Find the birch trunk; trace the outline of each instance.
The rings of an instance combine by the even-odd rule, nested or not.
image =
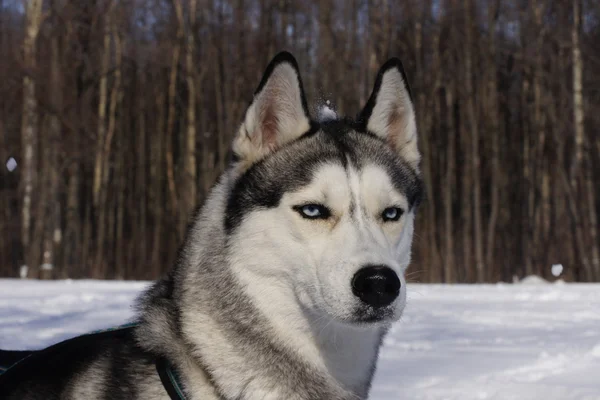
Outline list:
[[[37,266],[32,265],[32,261],[39,258],[34,254],[40,251],[31,247],[32,208],[33,204],[32,197],[36,183],[34,174],[36,170],[36,146],[38,139],[38,105],[36,97],[36,84],[30,74],[36,70],[36,43],[42,20],[43,0],[31,0],[26,3],[25,26],[25,32],[23,44],[23,61],[27,72],[23,78],[23,98],[21,128],[22,154],[22,169],[20,181],[22,201],[21,208],[21,237],[24,262],[31,270]]]
[[[64,270],[60,267],[56,265],[59,258],[58,252],[62,241],[61,218],[60,212],[61,208],[59,196],[59,146],[61,126],[57,113],[62,109],[62,94],[63,86],[61,81],[60,66],[60,50],[58,41],[58,37],[54,36],[51,42],[51,56],[50,77],[51,97],[48,101],[54,110],[53,114],[49,116],[49,142],[45,149],[46,155],[46,160],[47,180],[45,184],[48,186],[47,192],[45,217],[44,244],[43,250],[44,254],[44,264],[51,265],[54,270],[54,276],[64,276]]]
[[[105,140],[102,148],[101,163],[102,167],[99,194],[100,199],[98,205],[99,210],[98,217],[98,231],[97,242],[96,265],[100,277],[104,276],[107,266],[104,258],[107,222],[106,217],[110,210],[108,198],[108,184],[111,168],[110,160],[112,144],[116,129],[117,117],[117,107],[122,96],[121,89],[122,47],[119,35],[114,24],[111,29],[114,44],[115,60],[116,65],[115,68],[113,85],[111,90],[109,107],[108,122]]]

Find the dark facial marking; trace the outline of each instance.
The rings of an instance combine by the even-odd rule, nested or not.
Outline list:
[[[240,223],[244,216],[251,211],[262,208],[272,208],[278,205],[284,193],[294,191],[308,184],[319,166],[325,163],[339,163],[343,168],[347,168],[349,161],[358,169],[370,164],[379,165],[387,171],[395,188],[406,196],[411,208],[418,206],[422,195],[422,185],[420,176],[388,145],[382,140],[368,133],[356,131],[358,127],[352,120],[344,119],[317,124],[313,122],[311,130],[297,140],[287,145],[253,165],[235,182],[227,203],[226,217],[224,222],[227,233],[231,233]]]
[[[308,135],[299,145],[299,141],[294,142],[253,165],[236,181],[228,199],[225,221],[225,229],[229,234],[240,223],[244,215],[254,210],[262,208],[272,208],[278,205],[284,193],[296,190],[308,184],[318,166],[324,163],[334,161],[344,163],[343,154],[334,146],[319,146],[317,135]]]

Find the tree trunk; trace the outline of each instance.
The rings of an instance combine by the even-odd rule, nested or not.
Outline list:
[[[573,104],[574,120],[575,142],[575,149],[569,173],[572,188],[576,188],[576,182],[578,169],[581,164],[583,156],[583,146],[585,134],[584,131],[584,107],[582,89],[582,76],[583,64],[580,47],[579,36],[581,15],[580,4],[580,0],[573,0],[573,23],[571,31],[572,43],[573,71]]]
[[[112,213],[115,214],[115,238],[114,242],[115,246],[114,278],[121,280],[125,279],[127,270],[126,265],[126,261],[124,256],[126,248],[124,233],[125,196],[127,183],[127,179],[133,170],[129,167],[126,155],[124,150],[125,146],[124,143],[120,143],[121,150],[118,156],[119,158],[115,170],[115,175],[117,178],[117,188],[116,211]],[[124,137],[120,137],[120,142],[124,141]]]
[[[547,191],[542,187],[547,180],[546,164],[544,156],[546,136],[545,123],[545,116],[542,105],[542,94],[543,86],[542,77],[544,73],[542,62],[542,51],[546,29],[543,23],[544,4],[534,0],[531,5],[533,11],[535,31],[537,36],[535,62],[533,70],[533,132],[536,139],[534,150],[534,158],[532,161],[532,186],[530,190],[530,197],[536,198],[535,193],[540,190],[543,197],[531,203],[533,206],[533,219],[530,223],[532,224],[532,244],[533,248],[528,251],[535,257],[536,267],[532,272],[538,275],[543,275],[540,266],[545,264],[545,253],[542,249],[545,238],[544,218],[544,213],[549,199]],[[536,188],[541,181],[541,190]]]
[[[171,58],[171,65],[169,78],[168,97],[168,110],[166,140],[166,154],[167,178],[170,201],[171,216],[175,221],[175,226],[178,226],[179,208],[178,196],[176,188],[175,173],[175,167],[173,149],[173,142],[175,134],[176,104],[176,95],[178,75],[178,69],[181,50],[181,43],[183,39],[183,35],[182,23],[177,24],[177,32]],[[180,0],[173,0],[173,7],[178,21],[183,21],[183,12]],[[179,237],[179,232],[175,231]]]
[[[67,201],[66,214],[66,226],[64,242],[69,244],[69,249],[63,252],[63,258],[64,278],[73,278],[73,273],[77,263],[81,259],[76,255],[81,253],[82,242],[80,238],[81,231],[79,209],[79,180],[80,168],[78,164],[75,160],[71,160],[68,167]]]
[[[598,221],[596,209],[596,195],[598,191],[598,183],[594,181],[594,175],[595,171],[592,165],[590,152],[588,151],[584,160],[587,160],[585,179],[585,187],[587,195],[587,203],[589,226],[590,245],[591,257],[591,264],[590,279],[596,282],[600,280],[600,252],[598,238]]]
[[[318,30],[319,34],[318,49],[318,64],[324,69],[328,69],[334,64],[330,61],[334,54],[334,45],[332,16],[333,12],[333,5],[331,0],[322,0],[318,2]],[[327,100],[331,100],[332,90],[332,83],[328,74],[318,74],[318,88],[319,92],[315,94],[317,104],[323,103]]]
[[[214,69],[215,75],[215,83],[216,99],[215,97],[216,121],[217,149],[216,153],[218,169],[219,171],[223,171],[225,167],[225,155],[228,144],[226,137],[224,112],[225,114],[225,109],[224,105],[225,101],[223,88],[225,84],[225,79],[223,75],[223,70],[221,64],[221,51],[217,45],[213,44]]]
[[[227,60],[225,52],[228,47],[223,30],[224,28],[225,12],[223,4],[218,7],[217,16],[220,27],[218,34],[212,39],[214,40],[213,47],[215,64],[216,113],[217,123],[217,133],[218,143],[217,147],[218,167],[218,173],[222,172],[225,168],[226,164],[226,156],[229,146],[229,142],[231,135],[228,129],[228,121],[226,104],[228,99],[226,90],[227,82],[225,67]],[[272,35],[272,26],[269,16],[273,9],[270,1],[268,7],[269,12],[264,19],[267,23],[267,36],[269,46],[266,47],[268,56],[272,56],[273,50],[268,47],[273,46]]]
[[[149,113],[151,109],[147,104],[145,96],[138,96],[139,99],[137,123],[138,121],[137,151],[139,159],[136,168],[136,199],[137,203],[138,219],[132,239],[135,241],[137,251],[136,256],[137,260],[142,260],[151,261],[147,253],[150,237],[147,232],[148,203],[153,186],[148,184],[147,176],[148,172],[148,167],[153,168],[152,155],[147,156],[148,149],[146,143],[149,136],[146,130],[146,113]],[[147,91],[146,80],[144,74],[140,74],[141,76],[138,85]],[[138,266],[136,266],[132,272],[136,277],[139,276]],[[150,163],[147,162],[150,158]]]
[[[428,281],[440,281],[443,274],[439,256],[439,250],[435,230],[437,216],[435,212],[436,200],[433,188],[432,157],[431,134],[434,115],[430,110],[432,108],[428,102],[427,95],[423,86],[417,95],[416,110],[416,115],[418,128],[422,133],[420,137],[421,142],[420,146],[423,154],[421,165],[428,203],[426,208],[425,223],[423,227],[427,239],[428,257],[423,259],[424,264],[428,266],[427,273]],[[417,79],[420,83],[424,81],[423,28],[423,23],[428,15],[426,11],[430,9],[428,2],[419,5],[419,10],[416,17],[414,26]],[[434,45],[434,55],[433,70],[439,72],[439,55],[438,46]],[[435,79],[431,92],[431,99],[437,95],[439,79]],[[437,43],[439,38],[439,31],[433,34],[433,43]]]
[[[152,250],[151,263],[157,268],[161,265],[162,260],[160,256],[163,244],[162,238],[164,213],[164,182],[162,172],[165,166],[164,157],[164,149],[163,132],[165,132],[165,102],[164,91],[159,88],[156,97],[156,108],[158,116],[157,128],[152,139],[151,148],[150,173],[151,183],[152,187],[150,201],[153,217],[153,229]],[[155,269],[154,274],[160,272]]]
[[[488,136],[491,140],[491,171],[490,194],[490,213],[488,221],[486,247],[486,265],[489,270],[486,278],[494,280],[501,275],[500,271],[492,266],[496,265],[494,256],[496,247],[495,244],[496,226],[499,212],[500,173],[499,156],[499,139],[500,133],[499,124],[497,91],[496,44],[496,25],[499,14],[499,8],[500,4],[499,0],[495,0],[488,5],[488,27],[489,43],[488,68],[488,88],[487,86],[488,104],[487,117],[489,125],[489,132]]]
[[[583,86],[582,81],[583,77],[583,61],[581,55],[580,45],[581,5],[580,0],[572,0],[573,23],[571,32],[572,40],[573,74],[573,105],[574,119],[575,147],[569,173],[569,178],[571,190],[577,199],[584,190],[584,185],[579,186],[579,169],[583,160],[583,147],[585,138],[584,123],[585,114],[584,113]],[[591,279],[594,274],[592,270],[594,269],[590,261],[588,254],[580,254],[587,279]],[[576,223],[577,236],[581,236],[577,240],[582,242],[580,246],[587,249],[583,236],[584,227],[584,223],[580,218]],[[597,251],[597,240],[591,247]],[[593,208],[596,204],[590,204]],[[594,256],[592,256],[592,262],[594,262]]]
[[[38,274],[33,270],[36,266],[32,265],[32,261],[39,258],[36,254],[40,251],[31,247],[31,234],[34,185],[37,183],[34,176],[36,169],[36,146],[38,138],[38,105],[36,97],[36,84],[32,76],[36,68],[36,43],[42,20],[42,0],[31,0],[26,3],[25,30],[23,45],[23,61],[27,71],[23,78],[23,99],[21,129],[22,150],[23,154],[20,180],[22,201],[21,208],[21,238],[24,262],[33,272],[30,276],[34,277]]]
[[[111,154],[112,142],[115,134],[117,121],[117,107],[122,96],[121,88],[122,47],[119,35],[115,26],[112,27],[115,53],[115,68],[113,85],[111,90],[109,107],[108,122],[105,140],[103,144],[101,159],[102,171],[101,173],[100,198],[98,205],[99,210],[98,217],[98,230],[97,243],[96,266],[99,270],[99,277],[104,276],[107,267],[104,252],[105,252],[107,213],[111,212],[108,199],[108,184],[111,168],[110,158]],[[109,231],[112,236],[113,232]]]
[[[93,188],[93,199],[95,208],[99,206],[101,186],[102,185],[103,161],[103,153],[106,131],[107,90],[108,71],[111,49],[111,28],[110,15],[113,7],[109,7],[104,23],[103,48],[100,74],[98,107],[97,116],[98,120],[96,141],[97,145],[94,171]]]
[[[58,252],[62,241],[61,218],[60,214],[61,206],[59,196],[59,179],[60,167],[58,157],[61,125],[58,117],[56,114],[62,107],[62,94],[63,86],[61,81],[60,66],[60,53],[58,37],[54,36],[51,41],[51,48],[50,85],[52,95],[48,102],[52,107],[54,111],[49,117],[49,142],[45,148],[47,179],[47,196],[45,200],[46,205],[44,239],[44,264],[51,266],[54,271],[54,276],[64,276],[64,266],[57,268]]]
[[[446,117],[447,121],[446,125],[448,146],[447,147],[446,170],[444,186],[444,215],[445,219],[444,234],[445,249],[444,264],[444,282],[449,283],[455,282],[456,278],[456,268],[454,254],[454,239],[453,216],[453,190],[456,185],[455,174],[455,134],[453,93],[452,82],[446,88],[445,96],[446,104]]]
[[[533,273],[531,249],[532,237],[532,228],[534,200],[534,186],[532,170],[531,139],[531,133],[527,121],[524,121],[522,126],[523,136],[522,148],[523,160],[523,181],[524,187],[522,193],[525,200],[523,203],[523,218],[521,221],[522,228],[521,233],[522,234],[521,249],[524,267],[523,275],[527,276]],[[522,113],[528,113],[528,104],[527,99],[530,86],[528,78],[525,76],[521,93],[521,99],[520,106],[523,110]]]
[[[472,140],[469,133],[469,126],[466,126],[466,120],[469,120],[468,102],[469,103],[470,92],[466,84],[462,86],[460,102],[461,106],[460,113],[460,123],[459,127],[460,135],[460,153],[462,156],[459,162],[462,167],[460,171],[461,181],[461,210],[460,215],[462,235],[462,241],[463,259],[461,260],[465,273],[465,280],[468,282],[474,282],[477,278],[474,272],[472,262],[472,246],[473,208],[472,185],[473,175],[471,171],[473,163],[471,162],[472,153],[469,149],[470,140]],[[470,68],[467,68],[466,62],[462,62],[463,70],[458,72],[462,72],[462,77],[465,82],[469,82],[472,77],[470,74]],[[455,44],[459,50],[463,45],[460,39],[457,39]],[[470,29],[467,25],[464,29]],[[465,57],[462,53],[459,57]]]
[[[196,140],[196,69],[194,62],[196,16],[196,0],[190,0],[189,5],[189,26],[186,38],[186,80],[188,92],[187,117],[187,127],[185,140],[184,159],[184,174],[185,178],[183,186],[185,192],[182,196],[185,205],[183,214],[181,230],[184,231],[187,220],[190,216],[196,204],[197,198],[197,179]]]
[[[467,114],[468,128],[470,132],[471,156],[472,189],[473,203],[472,214],[473,212],[473,238],[475,250],[475,278],[477,282],[482,282],[486,279],[484,266],[482,220],[481,211],[481,193],[480,170],[479,133],[475,102],[475,95],[472,82],[474,78],[472,69],[473,27],[471,12],[471,0],[465,0],[464,6],[465,28],[466,32],[464,60],[465,70],[464,84],[465,84]]]

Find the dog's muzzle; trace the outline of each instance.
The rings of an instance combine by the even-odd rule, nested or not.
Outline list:
[[[359,298],[366,304],[375,308],[381,308],[389,305],[398,297],[401,287],[401,283],[396,273],[391,268],[381,265],[374,265],[364,267],[357,272],[354,276],[351,283],[353,294]]]

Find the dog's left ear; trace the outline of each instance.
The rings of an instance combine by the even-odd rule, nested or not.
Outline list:
[[[365,107],[359,116],[358,121],[363,124],[363,128],[386,141],[406,161],[417,170],[421,156],[417,146],[417,131],[415,114],[409,85],[401,61],[396,58],[392,58],[381,67],[378,73],[373,91]]]
[[[233,143],[233,151],[241,163],[241,168],[246,168],[278,148],[298,138],[310,129],[310,118],[297,63],[294,57],[289,52],[281,52],[270,62],[256,91],[252,102],[246,112],[244,120]]]

